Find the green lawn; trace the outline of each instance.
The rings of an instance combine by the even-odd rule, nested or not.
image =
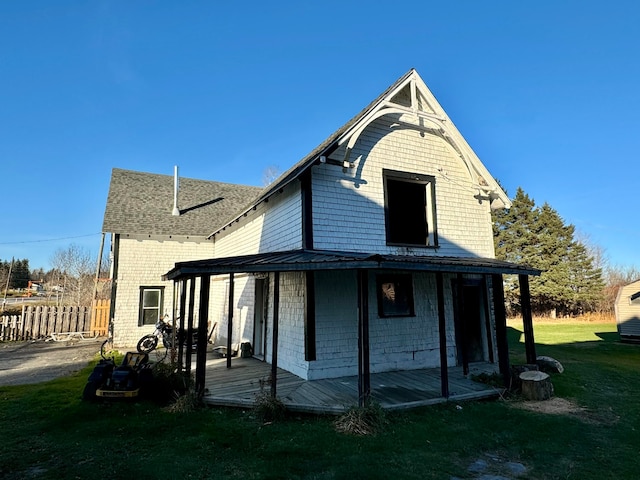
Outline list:
[[[528,469],[523,479],[636,479],[640,471],[640,381],[640,347],[618,343],[614,324],[536,324],[537,353],[557,358],[566,366],[565,374],[552,376],[557,396],[572,408],[557,414],[524,410],[519,399],[444,405],[389,415],[388,427],[375,436],[361,437],[339,433],[334,429],[332,417],[294,415],[272,424],[262,424],[250,411],[212,408],[189,414],[168,413],[151,403],[85,405],[79,398],[90,368],[78,375],[35,386],[0,387],[0,478],[146,479],[193,478],[282,479],[428,479],[475,478],[467,468],[477,460],[519,462]],[[512,362],[524,362],[524,349],[517,326],[511,325],[510,332]]]

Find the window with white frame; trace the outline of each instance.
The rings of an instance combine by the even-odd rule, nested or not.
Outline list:
[[[164,287],[144,286],[140,288],[139,317],[139,326],[146,325],[155,325],[157,321],[161,318],[164,292]]]
[[[430,247],[437,247],[436,209],[435,204],[435,177],[427,175],[389,170],[383,170],[384,184],[386,240],[387,245]]]

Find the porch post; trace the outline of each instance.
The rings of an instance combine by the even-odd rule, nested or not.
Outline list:
[[[306,280],[305,285],[305,295],[304,299],[305,303],[304,318],[304,333],[305,355],[305,361],[312,361],[316,360],[316,330],[315,307],[315,278],[314,271],[306,271],[305,276]]]
[[[530,292],[528,276],[521,274],[519,278],[520,291],[522,311],[523,324],[525,339],[526,360],[528,364],[536,364],[536,356],[532,320],[532,316],[530,296]]]
[[[191,369],[191,347],[189,339],[192,335],[195,304],[195,286],[196,280],[195,276],[190,278],[189,301],[189,310],[187,320],[187,330],[186,328],[187,340],[186,351],[184,352],[185,358],[185,366],[187,387],[189,386]],[[182,348],[183,342],[179,335],[177,339],[181,349]]]
[[[278,342],[279,305],[280,287],[280,272],[274,272],[274,307],[273,318],[272,341],[272,352],[271,375],[271,395],[274,399],[277,394],[277,364]]]
[[[464,303],[464,280],[462,274],[458,272],[456,286],[457,284],[456,307],[456,322],[457,322],[462,344],[461,354],[463,367],[463,375],[466,376],[469,374],[469,360],[468,356],[469,346],[468,332],[465,323],[466,323]]]
[[[504,294],[503,278],[501,274],[494,274],[491,276],[492,280],[493,302],[495,322],[496,339],[497,345],[499,369],[502,374],[505,388],[509,388],[511,380],[507,332],[505,303]]]
[[[438,311],[439,339],[440,360],[441,376],[441,392],[443,398],[449,398],[448,366],[447,361],[446,323],[445,306],[444,295],[443,276],[442,272],[436,272],[437,307]]]
[[[198,396],[203,396],[205,388],[205,379],[206,357],[208,334],[209,301],[210,291],[210,275],[205,275],[201,277],[200,286],[199,313],[197,347],[195,385],[195,389]]]
[[[227,352],[226,367],[231,368],[232,339],[233,331],[234,293],[234,273],[230,273],[229,276],[228,308],[228,314],[227,337]]]
[[[368,293],[368,270],[357,270],[358,311],[358,397],[358,402],[360,407],[365,406],[368,402],[371,394],[370,379],[369,322]]]
[[[183,364],[182,357],[182,344],[180,343],[177,350],[175,350],[177,342],[177,331],[184,328],[184,322],[186,311],[187,278],[183,278],[181,282],[179,319],[177,326],[174,319],[173,325],[174,329],[172,335],[173,347],[171,352],[172,360],[176,360],[178,365],[178,371],[182,371]],[[177,353],[177,359],[172,356]]]

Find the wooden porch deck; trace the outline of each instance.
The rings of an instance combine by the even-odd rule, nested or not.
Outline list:
[[[496,397],[503,391],[472,380],[463,376],[461,367],[452,367],[448,369],[450,395],[448,399],[441,397],[440,368],[395,372],[375,373],[371,375],[372,399],[379,403],[384,409],[403,409],[452,401],[460,401]],[[269,378],[271,370],[271,365],[253,358],[232,358],[231,369],[226,369],[226,359],[217,358],[207,360],[205,387],[207,391],[203,400],[210,405],[243,407],[248,408],[254,406],[256,397],[261,391],[270,392]],[[278,368],[277,389],[277,396],[289,410],[302,412],[339,414],[358,404],[358,377],[354,376],[317,380],[304,380],[289,372]],[[490,372],[495,371],[495,366],[491,364],[474,364],[471,373]]]

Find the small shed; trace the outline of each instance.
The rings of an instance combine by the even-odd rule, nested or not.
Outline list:
[[[621,340],[628,341],[640,342],[640,279],[619,288],[616,300],[615,309],[618,330]]]

